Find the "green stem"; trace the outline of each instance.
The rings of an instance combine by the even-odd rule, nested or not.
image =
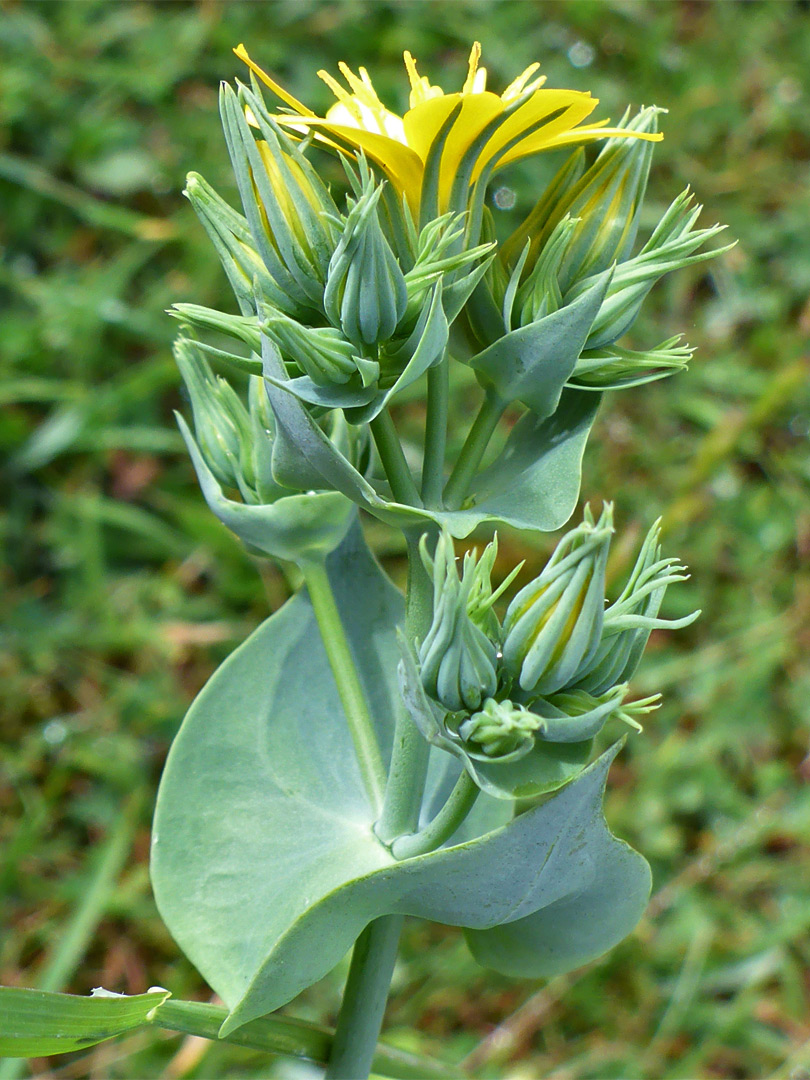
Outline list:
[[[421,493],[425,506],[441,508],[442,502],[449,394],[449,361],[447,355],[441,362],[427,370],[427,406]]]
[[[210,1004],[169,999],[157,1008],[151,1021],[152,1026],[265,1052],[279,1054],[326,1064],[333,1045],[334,1035],[330,1029],[291,1018],[271,1015],[247,1023],[223,1039],[219,1039],[219,1030],[228,1014],[227,1009]],[[376,1073],[399,1080],[451,1080],[459,1075],[458,1068],[451,1069],[439,1063],[421,1059],[401,1051],[380,1047],[374,1056],[372,1066]]]
[[[355,944],[325,1080],[365,1080],[371,1069],[396,958],[403,921],[402,915],[387,915],[376,920],[366,927]]]
[[[400,916],[383,916],[368,926],[355,945],[336,1032],[335,1049],[327,1074],[327,1080],[366,1077],[382,1019],[394,964],[402,920]],[[383,842],[388,842],[404,833],[413,833],[418,823],[427,771],[429,747],[402,705],[397,713],[391,763],[382,814],[374,830]],[[406,532],[409,560],[409,571],[406,595],[405,633],[410,637],[424,636],[432,619],[432,582],[423,565],[418,547],[420,534],[416,529]],[[434,527],[431,540],[435,547],[436,531]]]
[[[391,848],[393,855],[400,860],[420,855],[437,849],[457,831],[470,812],[478,796],[480,789],[465,770],[461,774],[446,803],[429,824],[418,832],[396,838]]]
[[[471,482],[480,464],[491,438],[506,407],[506,403],[492,389],[488,389],[478,414],[469,432],[444,491],[444,499],[446,508],[455,510],[461,507],[467,494]]]
[[[369,425],[381,461],[395,500],[406,505],[422,506],[422,502],[403,452],[399,438],[389,412],[384,409]]]
[[[403,834],[410,834],[417,828],[428,764],[429,746],[402,705],[396,716],[391,762],[382,815],[375,828],[377,836],[386,844]],[[405,535],[408,546],[409,568],[406,596],[405,634],[409,641],[426,636],[432,620],[433,600],[432,582],[422,562],[418,547],[420,536],[419,531],[410,531]],[[435,547],[436,531],[433,527],[430,539],[431,547]]]
[[[385,783],[385,769],[372,719],[326,569],[324,562],[301,562],[301,569],[348,724],[362,778],[375,815],[381,810]]]

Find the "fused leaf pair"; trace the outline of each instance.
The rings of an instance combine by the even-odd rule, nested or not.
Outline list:
[[[467,821],[446,848],[398,862],[373,833],[374,817],[359,774],[346,722],[306,592],[296,596],[252,635],[217,672],[192,707],[174,743],[161,784],[153,834],[152,878],[159,909],[176,940],[231,1010],[223,1034],[283,1005],[339,962],[366,924],[384,914],[401,913],[465,927],[472,952],[495,969],[537,977],[570,969],[603,952],[628,933],[641,914],[650,887],[645,860],[609,834],[601,812],[602,788],[614,748],[552,799],[512,820],[507,803],[481,795]],[[396,629],[403,616],[402,597],[383,576],[354,528],[326,564],[339,610],[353,612],[345,625],[385,761],[390,753],[398,691]],[[454,760],[437,748],[432,752],[424,803],[427,814],[459,774]],[[578,910],[583,932],[559,932],[569,909]]]

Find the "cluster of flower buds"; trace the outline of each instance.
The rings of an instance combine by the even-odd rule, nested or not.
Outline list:
[[[675,199],[646,243],[633,255],[654,144],[646,140],[615,137],[609,139],[588,168],[581,146],[569,156],[525,220],[502,245],[466,309],[469,336],[475,351],[490,346],[506,335],[538,323],[566,309],[573,314],[576,300],[600,290],[597,305],[583,305],[577,316],[575,336],[582,343],[568,379],[568,385],[583,389],[618,389],[666,377],[685,367],[692,353],[688,346],[677,346],[677,337],[645,351],[615,347],[615,341],[631,329],[642,303],[656,281],[673,270],[713,257],[717,251],[697,251],[724,227],[694,228],[702,207],[693,205],[688,189]],[[658,115],[665,110],[652,107],[641,110],[636,117],[625,116],[618,127],[625,132],[656,133]],[[491,213],[485,211],[482,237],[495,236]],[[487,371],[483,379],[498,386]]]
[[[338,102],[321,117],[290,95],[238,48],[253,75],[251,85],[222,86],[220,114],[242,208],[230,207],[202,177],[191,172],[185,192],[216,250],[238,302],[239,314],[179,303],[172,312],[192,332],[210,340],[183,339],[177,354],[192,400],[196,430],[195,463],[210,502],[252,549],[261,548],[246,508],[264,507],[263,519],[278,521],[283,498],[332,492],[403,528],[430,520],[461,538],[485,520],[547,530],[561,527],[578,498],[580,449],[594,415],[597,397],[574,392],[632,386],[683,369],[692,352],[675,337],[644,351],[616,344],[631,326],[648,291],[661,275],[718,253],[697,251],[719,228],[699,229],[688,191],[676,199],[642,248],[633,254],[661,109],[645,108],[614,126],[587,121],[598,102],[587,93],[547,88],[533,64],[498,96],[488,90],[476,43],[461,92],[447,94],[418,73],[414,59],[406,52],[411,107],[400,117],[381,103],[364,68],[358,76],[341,64],[348,88],[321,72]],[[514,160],[565,146],[572,151],[518,230],[499,246],[485,194],[494,173]],[[487,398],[456,463],[445,461],[450,337],[454,322],[453,354],[465,356]],[[433,387],[421,470],[395,443],[386,407],[419,379]],[[538,630],[532,658],[540,694],[591,659],[599,636],[571,641],[562,655],[544,652],[561,617],[562,607]],[[603,525],[569,551],[572,569],[554,578],[542,603],[552,606],[556,589],[571,593],[591,559],[593,596],[604,568]],[[487,441],[509,404],[520,404],[531,413],[494,462],[482,468]],[[310,158],[313,147],[339,157],[349,185],[345,199],[335,197]],[[247,403],[208,366],[230,366],[251,377]],[[510,671],[526,622],[510,614],[503,664]],[[597,139],[602,148],[588,165],[584,147]],[[284,104],[267,107],[260,81]],[[543,463],[555,474],[550,498]],[[518,472],[520,496],[507,497]],[[527,676],[515,677],[523,694]]]
[[[204,497],[213,513],[244,542],[252,553],[299,563],[322,559],[341,542],[353,520],[352,504],[334,490],[296,492],[275,480],[274,461],[284,449],[265,392],[262,377],[249,375],[248,408],[226,379],[214,375],[203,350],[191,339],[181,338],[175,344],[174,355],[186,385],[193,412],[194,434],[180,415],[177,419],[195,468]],[[367,451],[367,434],[350,427],[338,412],[331,419],[329,435],[349,458],[359,461]],[[230,497],[238,492],[239,500]]]
[[[658,696],[625,704],[628,684],[638,665],[651,630],[658,627],[680,628],[694,621],[697,612],[680,619],[661,619],[658,614],[667,587],[687,577],[676,559],[660,557],[659,522],[650,529],[621,595],[606,608],[605,572],[612,532],[612,507],[607,504],[596,522],[586,506],[583,523],[562,537],[542,573],[512,598],[501,624],[492,606],[514,579],[519,567],[494,592],[489,579],[497,552],[496,541],[487,546],[480,560],[472,553],[465,554],[460,575],[449,535],[441,535],[433,559],[423,550],[423,557],[434,578],[434,610],[432,626],[416,651],[405,655],[401,670],[404,696],[415,721],[430,740],[460,756],[480,785],[496,794],[515,795],[557,786],[567,778],[560,771],[559,745],[575,750],[573,760],[584,762],[590,742],[611,716],[638,728],[638,717],[656,707]],[[549,775],[549,760],[556,766]]]
[[[463,245],[464,226],[459,214],[447,213],[418,230],[407,208],[386,197],[386,184],[377,179],[361,156],[354,167],[344,161],[352,192],[342,213],[303,151],[270,114],[257,88],[238,87],[238,93],[226,85],[221,92],[221,110],[226,138],[245,215],[233,211],[196,173],[189,176],[186,193],[217,248],[244,315],[254,321],[255,335],[264,334],[275,344],[284,361],[292,392],[311,405],[358,410],[354,421],[373,419],[391,396],[443,358],[449,325],[478,284],[494,245]],[[185,304],[178,313],[193,325],[211,327]]]

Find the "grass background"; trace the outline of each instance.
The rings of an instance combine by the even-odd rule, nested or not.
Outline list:
[[[694,575],[672,606],[700,605],[705,615],[687,632],[655,636],[636,685],[639,692],[665,691],[666,703],[613,769],[606,808],[613,828],[652,860],[654,899],[636,934],[597,964],[548,984],[508,981],[477,968],[454,930],[414,922],[408,928],[387,1017],[388,1038],[405,1047],[473,1063],[483,1077],[803,1078],[810,1075],[810,769],[807,741],[810,688],[810,480],[807,334],[810,329],[810,89],[810,12],[806,3],[464,0],[425,2],[120,3],[80,2],[0,3],[0,445],[2,449],[3,627],[0,804],[0,982],[83,992],[96,985],[132,993],[156,983],[207,1001],[208,989],[179,954],[155,912],[147,877],[149,819],[162,762],[186,707],[212,670],[287,593],[284,577],[250,561],[204,506],[170,413],[183,404],[168,347],[176,327],[163,311],[174,300],[229,306],[224,277],[180,191],[186,171],[194,167],[226,195],[234,195],[216,112],[217,80],[244,75],[230,49],[240,41],[296,95],[320,108],[330,97],[313,73],[342,59],[367,65],[386,100],[403,103],[402,49],[409,47],[434,80],[454,87],[462,77],[471,39],[481,39],[493,85],[500,87],[539,58],[550,84],[591,90],[602,99],[601,116],[651,102],[670,108],[650,184],[649,221],[689,182],[706,206],[704,222],[727,221],[738,248],[717,262],[683,271],[657,288],[633,334],[639,344],[682,331],[699,350],[687,375],[609,398],[586,457],[583,496],[615,498],[618,522],[636,536],[663,512],[669,551],[686,559]],[[138,1035],[68,1058],[0,1066],[1,1077],[308,1077],[308,1068],[181,1037]],[[333,1021],[342,974],[339,970],[292,1004],[291,1013]],[[503,176],[525,209],[549,163],[535,161]],[[537,567],[547,546],[510,533],[502,549],[504,566],[526,556]],[[401,574],[401,551],[376,527],[374,541],[394,575]],[[417,426],[421,406],[411,403],[401,419]]]

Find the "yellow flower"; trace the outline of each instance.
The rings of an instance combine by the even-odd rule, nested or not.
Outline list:
[[[325,71],[317,72],[338,100],[321,118],[285,90],[252,61],[242,44],[234,51],[292,111],[275,116],[277,122],[299,132],[312,127],[324,141],[364,153],[384,171],[395,188],[405,195],[414,214],[419,208],[430,151],[434,144],[441,155],[437,188],[438,211],[464,209],[471,184],[514,161],[539,152],[613,136],[632,137],[658,141],[662,135],[608,127],[607,119],[579,127],[599,103],[587,92],[543,88],[544,77],[532,78],[540,65],[532,64],[499,95],[486,90],[486,70],[479,66],[481,47],[476,41],[471,51],[467,77],[460,92],[446,93],[418,73],[414,59],[408,51],[403,55],[411,87],[409,108],[401,118],[380,101],[365,67],[357,75],[343,62],[338,66],[348,86],[347,90]],[[458,176],[461,187],[453,191]]]

